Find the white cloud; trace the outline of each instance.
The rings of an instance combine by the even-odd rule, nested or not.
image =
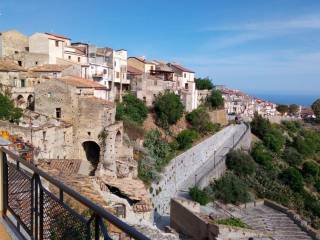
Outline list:
[[[215,26],[203,28],[202,31],[260,31],[268,31],[299,30],[316,29],[320,29],[320,15],[309,15],[303,16],[297,18],[284,20],[260,21],[248,23],[219,26]]]

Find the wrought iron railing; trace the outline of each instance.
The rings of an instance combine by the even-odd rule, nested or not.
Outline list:
[[[2,211],[4,220],[9,224],[22,239],[43,240],[58,240],[117,239],[139,239],[143,240],[150,239],[112,214],[54,178],[33,165],[20,158],[5,147],[1,147],[2,158],[0,159],[1,179],[0,179],[2,195]],[[86,208],[85,212],[80,213],[74,209],[73,204],[68,203],[67,199],[80,204]],[[54,188],[58,191],[49,191]],[[111,232],[110,228],[114,229]]]

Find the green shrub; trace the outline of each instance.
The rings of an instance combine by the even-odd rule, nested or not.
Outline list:
[[[309,177],[316,178],[318,176],[319,170],[319,165],[313,161],[307,161],[303,163],[302,172],[304,177]]]
[[[208,78],[196,78],[195,81],[196,85],[196,89],[201,90],[209,89],[207,90],[209,90],[213,88],[213,86],[212,81]]]
[[[184,107],[180,100],[180,97],[172,92],[167,91],[163,94],[161,93],[156,97],[154,105],[154,110],[156,114],[157,120],[157,124],[165,129],[169,127],[169,125],[175,124],[182,116],[183,115]]]
[[[230,151],[227,155],[226,164],[228,168],[228,169],[233,170],[235,174],[240,175],[252,175],[255,171],[256,168],[255,163],[251,156],[248,154],[240,150],[233,150],[235,151]]]
[[[166,164],[170,161],[170,158],[172,154],[172,151],[169,143],[162,139],[161,133],[157,130],[152,130],[148,132],[147,131],[144,142],[144,147],[147,149],[150,156],[155,159],[155,168],[159,171],[161,171]]]
[[[213,124],[210,120],[210,118],[206,108],[202,107],[199,107],[186,115],[186,119],[193,129],[200,133],[201,134],[213,133],[219,130],[220,128],[220,124]]]
[[[283,135],[280,130],[273,128],[271,130],[266,133],[263,137],[263,141],[266,147],[267,147],[272,151],[276,153],[280,153],[283,148],[285,143],[285,139]]]
[[[220,91],[218,90],[212,90],[211,94],[207,97],[207,103],[211,108],[216,109],[222,107],[224,103],[224,100]]]
[[[251,122],[251,129],[252,133],[256,135],[257,136],[262,139],[266,134],[266,133],[270,131],[271,127],[271,124],[268,119],[263,118],[262,116],[255,112],[253,120]]]
[[[301,128],[302,127],[301,122],[297,121],[282,121],[281,124],[290,132],[294,133],[298,132]]]
[[[226,218],[228,219],[223,219],[215,220],[214,223],[224,225],[236,227],[243,228],[250,228],[249,226],[240,219],[236,218]]]
[[[247,185],[238,177],[231,172],[227,172],[223,177],[213,183],[210,187],[213,193],[215,198],[220,200],[226,203],[239,204],[244,203],[250,201],[250,196]]]
[[[320,194],[320,179],[317,179],[314,185],[315,189],[316,187],[317,192],[319,192]]]
[[[22,113],[22,109],[15,107],[14,102],[7,96],[1,93],[0,94],[0,119],[5,120],[12,122],[18,123],[23,114]]]
[[[202,205],[206,205],[209,201],[209,197],[206,192],[200,189],[196,186],[195,186],[191,188],[189,188],[189,194],[193,201],[195,201]]]
[[[298,166],[302,163],[303,159],[302,155],[294,148],[293,147],[289,147],[285,149],[282,155],[282,157],[289,165],[294,166]]]
[[[288,185],[291,189],[298,192],[302,192],[304,184],[303,177],[299,171],[296,168],[290,167],[286,169],[280,174],[280,179],[282,180],[284,184]]]
[[[262,143],[257,143],[253,148],[251,152],[251,154],[253,158],[257,163],[267,167],[271,167],[273,158],[271,154],[269,152],[264,146]]]
[[[138,175],[139,179],[143,181],[145,184],[150,185],[151,183],[160,179],[160,177],[156,169],[156,165],[154,161],[151,157],[145,156],[143,158],[138,161]]]
[[[194,140],[195,140],[199,137],[198,133],[193,130],[186,129],[182,131],[177,135],[176,140],[178,144],[178,149],[183,150],[187,149],[191,147]]]
[[[135,96],[131,94],[128,94],[124,96],[122,102],[117,104],[116,113],[116,119],[119,120],[127,120],[135,122],[139,124],[142,124],[146,118],[148,113],[148,110],[143,101],[142,101]]]

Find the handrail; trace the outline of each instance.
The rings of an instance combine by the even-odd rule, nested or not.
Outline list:
[[[22,159],[16,154],[4,147],[1,147],[0,149],[7,154],[13,159],[22,164],[28,168],[54,185],[58,187],[63,191],[84,205],[92,210],[98,215],[103,218],[107,220],[118,228],[126,233],[132,237],[136,239],[146,240],[150,239],[143,234],[127,224],[98,205],[97,205],[90,200],[70,188],[60,181],[54,178],[40,169],[33,165]]]

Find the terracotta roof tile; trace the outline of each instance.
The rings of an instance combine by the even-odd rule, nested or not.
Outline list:
[[[107,91],[107,87],[103,85],[92,80],[82,78],[74,76],[66,76],[59,79],[73,86],[80,88],[89,88],[102,89],[106,89]]]
[[[56,38],[61,39],[69,40],[71,39],[63,35],[56,34],[45,32],[45,34]]]
[[[60,72],[66,69],[72,65],[58,64],[44,64],[42,65],[36,66],[29,69],[30,71],[35,72]]]
[[[183,67],[183,66],[176,64],[172,64],[170,65],[178,69],[183,72],[187,72],[194,73],[194,71],[188,69]]]
[[[127,67],[127,72],[133,75],[140,75],[144,73],[138,69],[133,67],[129,65]]]
[[[3,72],[19,72],[21,71],[26,72],[26,69],[25,69],[17,64],[13,61],[7,60],[0,60],[0,71]]]

